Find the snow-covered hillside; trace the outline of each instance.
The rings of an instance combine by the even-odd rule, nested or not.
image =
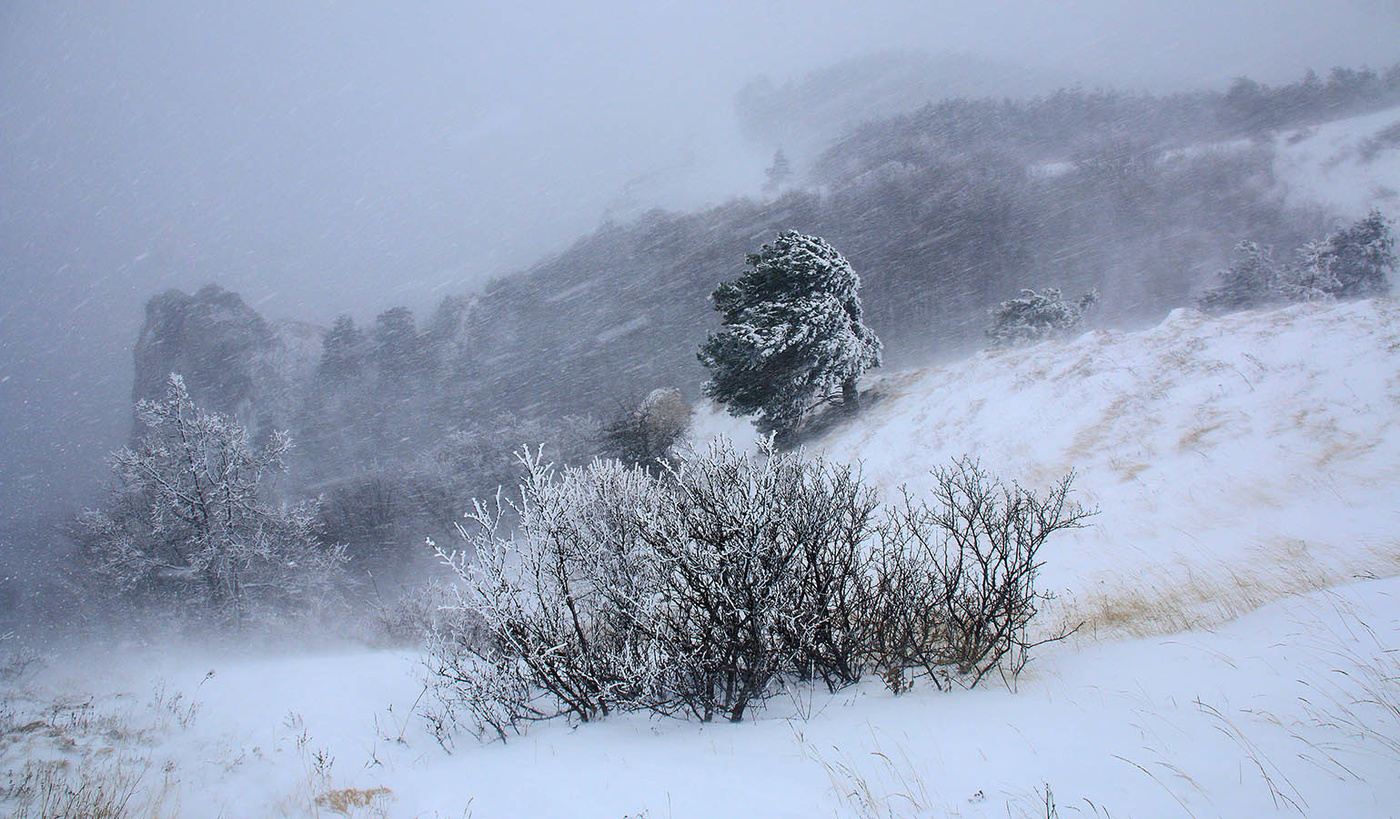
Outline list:
[[[1379,208],[1393,219],[1400,214],[1400,109],[1391,109],[1304,129],[1277,137],[1275,173],[1295,204],[1320,205],[1348,219],[1358,218],[1371,208]]]
[[[50,757],[66,758],[94,783],[139,777],[133,815],[212,817],[334,815],[411,817],[1046,816],[1052,802],[1060,816],[1391,816],[1400,793],[1400,514],[1400,309],[1385,299],[1209,318],[1183,309],[1146,332],[1092,332],[1072,341],[981,354],[942,368],[887,375],[875,382],[865,413],[809,448],[863,464],[865,476],[886,492],[926,487],[928,467],[969,452],[993,472],[1037,488],[1072,468],[1082,499],[1101,508],[1092,527],[1048,542],[1042,576],[1064,605],[1053,617],[1084,617],[1088,625],[1070,640],[1042,648],[1017,685],[939,692],[925,687],[895,698],[874,679],[833,696],[807,688],[773,700],[744,725],[707,725],[631,716],[583,726],[542,724],[509,744],[438,746],[416,713],[424,692],[415,651],[345,650],[335,654],[246,658],[127,649],[50,666],[11,685],[1,712],[3,767]],[[701,429],[730,427],[730,420],[709,416]]]
[[[990,470],[1037,489],[1073,469],[1083,499],[1102,510],[1091,529],[1064,536],[1047,547],[1044,576],[1090,622],[1144,632],[1213,624],[1284,594],[1342,583],[1359,576],[1396,574],[1400,559],[1400,314],[1389,299],[1345,304],[1309,305],[1211,318],[1190,310],[1176,310],[1158,327],[1135,333],[1091,332],[1071,342],[979,354],[949,367],[888,377],[877,384],[878,402],[857,427],[834,435],[821,446],[834,457],[863,462],[867,477],[884,487],[927,488],[929,466],[970,452]]]

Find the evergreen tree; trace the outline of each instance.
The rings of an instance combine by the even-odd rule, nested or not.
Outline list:
[[[376,319],[373,343],[373,353],[381,378],[395,383],[405,381],[417,372],[420,359],[420,342],[412,313],[407,307],[395,307],[380,314]]]
[[[1387,221],[1377,209],[1348,227],[1327,235],[1324,239],[1310,242],[1298,249],[1296,264],[1280,266],[1274,263],[1269,247],[1262,248],[1253,242],[1243,241],[1236,246],[1237,262],[1221,274],[1221,284],[1201,296],[1199,303],[1204,310],[1220,312],[1250,308],[1273,303],[1336,299],[1363,298],[1388,294],[1391,286],[1387,273],[1395,269],[1394,239]]]
[[[341,314],[324,337],[322,357],[318,369],[318,375],[328,381],[341,382],[359,377],[362,372],[363,358],[365,350],[365,338],[351,316]]]
[[[1221,273],[1221,283],[1216,287],[1202,294],[1198,301],[1202,310],[1221,313],[1252,308],[1279,299],[1281,275],[1272,255],[1272,248],[1260,246],[1254,242],[1246,240],[1238,243],[1235,248],[1236,260],[1227,270]]]
[[[1339,298],[1364,298],[1388,293],[1391,287],[1386,272],[1395,268],[1394,239],[1387,222],[1379,210],[1372,210],[1369,214],[1349,227],[1329,235],[1326,241],[1326,255],[1330,264],[1330,272],[1339,285],[1335,295]]]
[[[792,170],[788,159],[782,150],[778,149],[775,153],[772,163],[765,171],[766,180],[764,186],[765,193],[775,194],[781,191],[792,175]]]
[[[734,281],[723,283],[711,294],[715,309],[723,314],[723,328],[711,334],[699,352],[699,359],[713,373],[705,394],[726,404],[733,415],[759,414],[759,426],[785,436],[796,429],[808,412],[840,391],[844,405],[854,408],[858,402],[857,379],[865,370],[880,365],[881,345],[873,331],[862,323],[862,310],[858,295],[860,281],[847,260],[823,239],[788,230],[756,254],[748,255],[746,272]]]
[[[411,311],[405,307],[394,307],[377,316],[372,338],[370,359],[373,363],[374,375],[372,391],[368,403],[369,417],[367,425],[376,456],[410,457],[431,422],[419,414],[417,400],[431,388],[424,381],[424,349]]]
[[[1058,288],[1047,288],[1041,292],[1024,288],[1020,297],[1002,302],[992,313],[993,323],[987,334],[994,348],[1036,343],[1052,337],[1069,335],[1082,329],[1084,312],[1099,300],[1096,290],[1084,295],[1076,302],[1066,301]]]

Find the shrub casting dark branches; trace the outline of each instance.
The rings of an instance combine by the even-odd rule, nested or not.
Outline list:
[[[975,686],[987,673],[1006,664],[1014,676],[1024,665],[1028,650],[1037,644],[1027,638],[1027,627],[1048,595],[1035,591],[1034,580],[1041,564],[1037,556],[1042,543],[1057,530],[1079,528],[1092,513],[1068,498],[1074,475],[1067,475],[1041,499],[1016,484],[1008,486],[986,474],[974,460],[964,457],[949,467],[934,470],[935,483],[930,501],[915,502],[906,494],[887,519],[880,573],[881,609],[876,644],[888,677],[902,666],[922,667],[939,685],[940,673],[952,668]]]
[[[906,668],[923,668],[941,686],[954,677],[974,687],[995,667],[1017,674],[1032,646],[1026,630],[1044,596],[1036,592],[1037,550],[1051,532],[1080,525],[1087,512],[1066,500],[1072,479],[1066,478],[1043,499],[990,478],[969,460],[935,472],[937,486],[928,504],[906,499],[882,517],[874,493],[851,468],[775,449],[770,441],[757,456],[742,454],[720,441],[678,465],[663,464],[658,475],[607,460],[556,473],[532,453],[521,456],[527,475],[518,503],[477,505],[462,533],[476,557],[445,555],[464,582],[457,622],[440,629],[430,652],[440,709],[433,718],[439,729],[464,722],[475,734],[504,737],[528,721],[559,716],[588,722],[622,709],[736,721],[786,683],[821,679],[833,691],[874,668],[899,692]],[[505,512],[512,507],[519,524],[512,537],[500,531]]]
[[[879,505],[873,490],[863,484],[860,475],[847,465],[818,463],[818,469],[802,469],[784,514],[798,548],[795,569],[794,610],[800,613],[785,636],[799,679],[821,678],[832,691],[861,679],[870,630],[873,598],[872,554],[869,541],[876,528]]]
[[[693,412],[678,388],[659,388],[652,391],[639,401],[621,402],[612,420],[605,424],[598,441],[604,457],[615,458],[630,466],[638,464],[651,470],[682,443],[690,425]]]
[[[784,459],[769,459],[758,467],[731,450],[710,450],[709,456],[670,473],[666,525],[653,530],[648,537],[666,578],[665,595],[670,605],[663,610],[662,638],[673,643],[677,654],[688,659],[681,679],[675,680],[676,695],[687,709],[706,722],[719,712],[738,722],[751,701],[762,697],[772,679],[787,665],[781,651],[792,588],[791,566],[798,545],[786,535],[782,509],[794,491]]]
[[[706,394],[725,404],[733,415],[759,414],[760,427],[784,435],[793,432],[811,409],[839,394],[852,407],[858,399],[857,380],[866,369],[879,366],[881,346],[873,332],[863,324],[858,290],[861,282],[846,259],[822,239],[789,230],[747,258],[748,269],[739,279],[721,284],[712,295],[715,309],[723,314],[723,329],[711,334],[698,353],[702,363],[711,370],[712,379],[705,387]]]

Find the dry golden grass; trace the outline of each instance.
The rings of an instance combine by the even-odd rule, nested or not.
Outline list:
[[[1259,556],[1246,571],[1226,564],[1202,566],[1174,565],[1134,576],[1131,583],[1080,596],[1066,603],[1060,616],[1067,622],[1084,622],[1080,635],[1139,638],[1216,627],[1287,596],[1317,591],[1353,582],[1359,578],[1400,575],[1400,544],[1385,544],[1372,550],[1366,557],[1341,568],[1324,566],[1315,559],[1306,543],[1295,539],[1279,539],[1259,547]]]
[[[346,788],[331,790],[315,798],[316,805],[339,815],[350,816],[359,809],[374,809],[380,812],[392,797],[392,791],[386,787],[378,787],[370,789]]]

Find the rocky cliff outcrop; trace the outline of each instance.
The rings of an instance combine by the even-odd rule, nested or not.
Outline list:
[[[158,399],[164,394],[166,381],[171,372],[182,375],[194,401],[202,409],[231,416],[258,436],[274,428],[285,428],[293,417],[294,385],[305,381],[320,357],[322,329],[300,322],[269,323],[234,293],[211,284],[190,295],[174,289],[156,296],[147,303],[146,318],[134,350],[133,400]]]

